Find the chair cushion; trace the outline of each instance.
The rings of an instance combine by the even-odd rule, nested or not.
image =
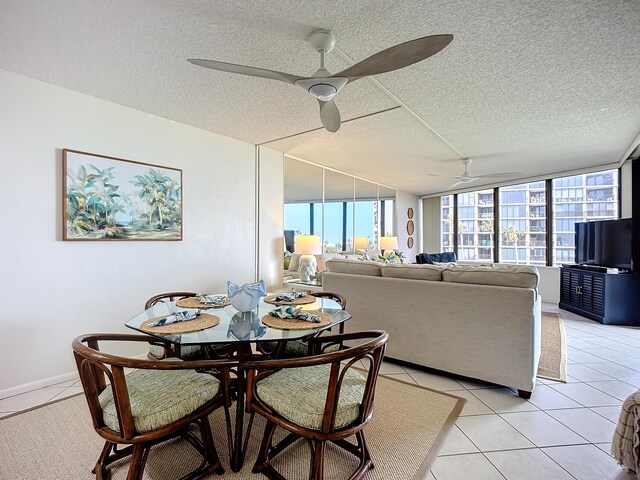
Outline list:
[[[296,424],[312,430],[321,430],[327,393],[330,370],[330,364],[305,367],[283,369],[258,382],[257,391],[259,398],[281,416]],[[366,381],[364,377],[354,369],[348,369],[343,381],[337,408],[335,423],[335,429],[343,428],[354,422],[358,416]]]
[[[300,357],[308,356],[308,343],[304,341],[300,340],[295,340],[286,342],[285,351],[286,356]],[[325,349],[322,353],[328,353],[339,350],[339,345],[335,344],[332,344]]]
[[[199,354],[201,353],[201,347],[198,345],[186,345],[180,347],[181,356],[185,357],[187,356]],[[149,352],[156,358],[160,359],[164,358],[165,353],[165,349],[158,345],[150,345]]]
[[[170,424],[188,415],[210,400],[218,393],[220,385],[219,381],[211,375],[198,373],[192,370],[157,370],[137,369],[126,375],[127,385],[135,428],[140,433],[151,431]],[[119,426],[113,396],[112,389],[108,387],[98,397],[103,410],[103,416],[106,426],[119,433]]]

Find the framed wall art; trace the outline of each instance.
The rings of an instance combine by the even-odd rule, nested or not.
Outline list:
[[[77,241],[110,240],[154,240],[175,241],[183,239],[182,170],[174,168],[73,150],[63,149],[63,240]]]

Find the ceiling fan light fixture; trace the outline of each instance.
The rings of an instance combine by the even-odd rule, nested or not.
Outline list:
[[[311,86],[308,90],[309,93],[318,99],[322,101],[328,101],[332,99],[338,92],[337,88],[332,85],[324,83],[319,83]]]

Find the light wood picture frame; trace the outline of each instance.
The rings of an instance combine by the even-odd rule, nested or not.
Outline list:
[[[183,201],[182,170],[175,168],[68,149],[63,149],[62,228],[64,241],[179,241],[183,239]]]

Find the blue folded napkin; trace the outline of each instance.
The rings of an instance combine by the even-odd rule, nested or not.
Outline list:
[[[207,305],[211,305],[220,306],[224,305],[227,301],[227,297],[223,295],[198,294],[197,294],[196,297],[200,303]]]
[[[288,305],[284,306],[281,306],[269,312],[269,316],[277,317],[283,319],[297,319],[307,321],[314,323],[320,323],[322,320],[320,316],[311,313],[303,310],[299,307],[298,308]]]
[[[305,297],[307,296],[307,293],[301,292],[289,292],[291,293],[282,294],[275,297],[273,301],[280,302],[292,302],[296,300],[294,299]]]
[[[189,321],[197,318],[201,314],[200,310],[192,311],[188,311],[178,311],[174,314],[169,316],[165,318],[160,319],[150,324],[149,323],[149,327],[156,327],[171,324],[173,323]]]

